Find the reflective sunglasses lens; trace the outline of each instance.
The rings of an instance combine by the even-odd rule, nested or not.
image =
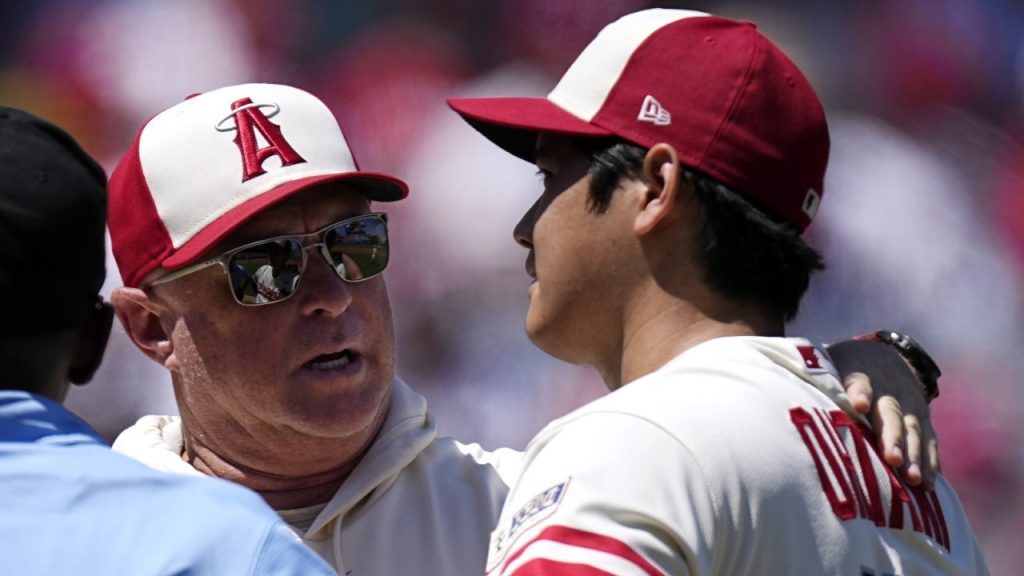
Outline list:
[[[298,240],[292,239],[271,240],[248,247],[232,255],[228,262],[229,280],[236,301],[244,305],[258,305],[280,301],[292,295],[297,288],[303,267],[303,246]]]
[[[345,281],[358,281],[368,279],[381,273],[387,266],[389,259],[389,246],[386,222],[379,216],[370,216],[353,221],[343,223],[328,231],[325,237],[325,244],[337,273]]]

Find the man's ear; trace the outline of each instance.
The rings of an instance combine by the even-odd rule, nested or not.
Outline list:
[[[670,144],[660,143],[649,149],[643,163],[641,178],[646,187],[643,203],[635,221],[634,227],[637,234],[643,236],[658,228],[663,223],[672,220],[678,206],[682,200],[681,186],[685,185],[676,150]]]
[[[117,316],[130,340],[148,357],[159,364],[169,367],[167,362],[173,362],[173,344],[161,321],[160,312],[161,306],[142,289],[123,287],[114,290],[111,298]]]
[[[77,385],[81,385],[90,381],[101,363],[110,335],[114,313],[112,306],[98,297],[94,307],[90,312],[85,322],[78,332],[75,347],[75,351],[68,369],[68,380]]]

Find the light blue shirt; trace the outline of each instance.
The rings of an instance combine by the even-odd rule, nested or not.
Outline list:
[[[160,473],[112,452],[88,425],[53,401],[22,391],[0,390],[0,575],[133,575],[335,575],[334,571],[308,550],[257,494],[225,481]]]

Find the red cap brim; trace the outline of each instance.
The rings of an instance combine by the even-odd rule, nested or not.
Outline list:
[[[371,200],[388,202],[400,200],[408,196],[408,188],[405,182],[389,175],[373,172],[360,171],[307,177],[285,183],[238,206],[219,217],[200,231],[170,256],[160,263],[165,269],[175,269],[197,261],[206,252],[234,230],[264,210],[286,199],[317,185],[332,182],[344,182],[354,190]]]
[[[532,163],[534,159],[537,133],[549,132],[590,137],[606,137],[615,135],[609,131],[584,121],[559,107],[546,98],[519,98],[456,98],[447,100],[448,105],[484,136],[507,152]]]

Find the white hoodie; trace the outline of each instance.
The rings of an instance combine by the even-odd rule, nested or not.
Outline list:
[[[483,574],[487,548],[487,535],[494,526],[511,481],[518,475],[522,454],[505,448],[489,453],[476,444],[466,445],[449,438],[436,438],[436,424],[427,413],[426,400],[397,378],[393,386],[391,405],[378,437],[349,477],[306,530],[293,526],[305,542],[345,576],[455,576]],[[202,474],[181,459],[182,439],[180,418],[165,416],[146,416],[118,437],[112,448],[159,470],[196,475]]]

